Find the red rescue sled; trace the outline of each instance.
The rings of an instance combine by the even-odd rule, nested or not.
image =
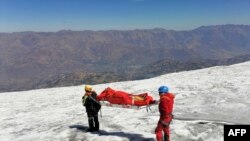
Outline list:
[[[102,91],[100,95],[97,96],[97,100],[100,101],[105,101],[110,103],[105,106],[117,107],[113,105],[122,105],[122,108],[130,108],[133,106],[139,107],[144,106],[148,106],[152,104],[155,104],[156,101],[150,96],[149,97],[148,93],[144,93],[136,95],[127,93],[127,92],[113,90],[113,89],[109,87]]]

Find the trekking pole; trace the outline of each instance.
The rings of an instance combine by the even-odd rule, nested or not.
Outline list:
[[[147,105],[146,110],[147,112],[151,111],[150,105]]]
[[[100,108],[100,116],[102,119],[102,113]]]

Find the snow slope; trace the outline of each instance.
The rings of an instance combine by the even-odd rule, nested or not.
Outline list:
[[[87,128],[87,120],[85,110],[81,104],[81,98],[84,93],[84,85],[80,86],[45,89],[18,92],[4,93],[0,93],[0,126],[0,141],[7,141],[82,141],[151,141],[155,140],[154,130],[156,126],[159,116],[157,106],[151,107],[152,111],[147,113],[145,109],[137,110],[106,107],[102,107],[102,117],[100,117],[101,130],[100,133],[86,133],[82,131]],[[250,100],[250,62],[229,66],[215,67],[198,70],[168,74],[153,78],[144,80],[122,82],[94,85],[94,89],[99,93],[107,87],[111,87],[118,90],[122,90],[136,94],[147,92],[152,95],[155,99],[158,99],[157,88],[161,85],[169,85],[170,91],[176,95],[174,110],[175,119],[171,125],[171,139],[174,141],[223,141],[223,123],[232,124],[250,124]]]

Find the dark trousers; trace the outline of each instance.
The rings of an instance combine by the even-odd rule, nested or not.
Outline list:
[[[88,120],[89,126],[89,130],[94,131],[99,131],[99,125],[98,114],[94,115],[90,115],[90,117],[88,113]]]

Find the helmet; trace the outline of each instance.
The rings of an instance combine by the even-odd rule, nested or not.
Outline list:
[[[90,85],[86,85],[85,87],[85,91],[92,91],[92,87]]]
[[[169,90],[167,86],[160,86],[158,90],[159,93],[168,93]]]

